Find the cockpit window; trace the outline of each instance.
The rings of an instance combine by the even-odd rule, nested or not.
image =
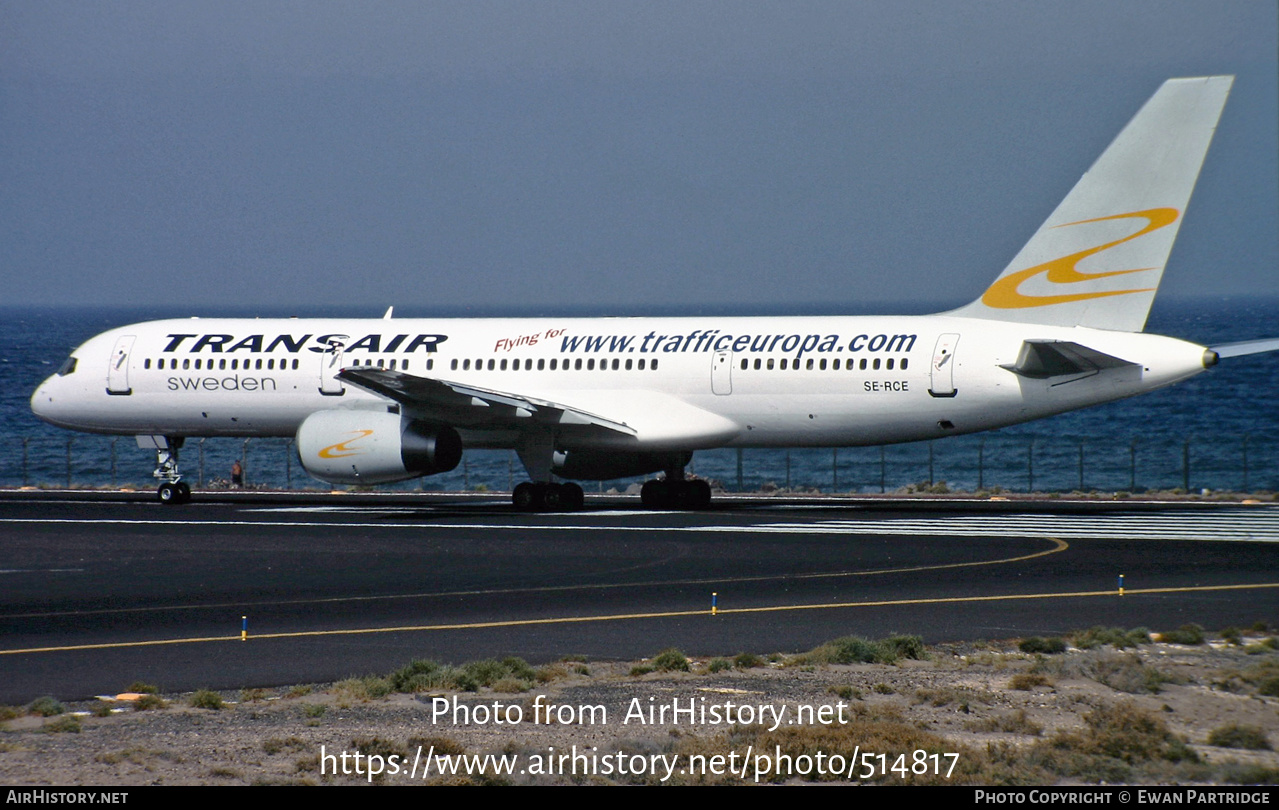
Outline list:
[[[67,358],[57,372],[57,376],[67,376],[75,371],[77,363],[77,358],[73,356]]]

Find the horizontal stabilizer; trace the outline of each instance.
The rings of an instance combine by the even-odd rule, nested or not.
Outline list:
[[[1210,351],[1216,354],[1218,358],[1224,358],[1256,354],[1279,350],[1279,338],[1271,338],[1231,343],[1210,347]]]
[[[1127,368],[1138,368],[1138,364],[1121,359],[1073,342],[1040,340],[1028,340],[1023,343],[1018,360],[1015,364],[1000,366],[1005,369],[1026,378],[1043,380],[1068,377],[1072,380],[1095,375],[1105,370]]]

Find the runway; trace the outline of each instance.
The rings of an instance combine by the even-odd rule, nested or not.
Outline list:
[[[516,514],[500,496],[247,496],[166,508],[142,496],[5,493],[0,499],[0,584],[1,702],[20,703],[46,693],[66,699],[121,690],[138,679],[171,691],[316,682],[389,671],[416,657],[455,662],[512,654],[538,664],[570,654],[602,658],[639,658],[674,645],[695,656],[801,650],[842,635],[919,634],[928,642],[1056,634],[1099,624],[1170,629],[1191,621],[1211,629],[1279,619],[1279,508],[1273,505],[948,501],[725,499],[701,513],[645,512],[629,499],[590,498],[583,513],[552,515]]]

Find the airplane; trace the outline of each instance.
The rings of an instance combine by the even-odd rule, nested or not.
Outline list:
[[[156,451],[159,501],[175,505],[191,498],[177,461],[186,437],[295,437],[301,464],[313,477],[334,484],[379,484],[446,472],[457,466],[465,448],[514,448],[531,479],[514,487],[513,503],[519,510],[575,510],[583,506],[583,489],[575,482],[664,473],[642,485],[641,502],[652,509],[699,509],[710,504],[710,486],[683,473],[696,450],[726,447],[862,446],[926,440],[993,429],[1144,393],[1194,376],[1227,357],[1279,350],[1279,338],[1207,347],[1142,331],[1234,77],[1171,78],[1158,89],[980,298],[948,313],[908,317],[766,317],[439,319],[365,319],[174,319],[135,324],[105,332],[85,342],[33,394],[30,407],[45,422],[79,431],[136,436],[139,446]]]

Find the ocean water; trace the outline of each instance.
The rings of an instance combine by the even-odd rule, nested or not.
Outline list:
[[[1012,491],[1189,489],[1279,491],[1279,353],[1231,359],[1187,382],[1140,397],[983,434],[877,448],[700,451],[691,469],[731,490],[790,489],[874,492],[930,481],[945,482],[952,491],[998,487]],[[54,372],[72,349],[91,336],[112,327],[155,318],[191,315],[163,310],[9,308],[0,314],[0,486],[153,486],[154,455],[138,448],[134,439],[77,434],[43,424],[30,413],[29,397],[40,380]],[[1152,311],[1148,331],[1210,344],[1279,336],[1279,299],[1160,300]],[[183,474],[197,487],[223,484],[235,459],[244,459],[249,484],[267,487],[327,487],[302,471],[290,442],[283,440],[191,439],[182,453]],[[518,461],[509,451],[470,451],[455,471],[384,488],[447,491],[483,488],[502,491],[525,478]],[[622,489],[639,479],[584,484],[588,491]],[[199,314],[279,316],[292,313],[266,312],[203,312]],[[326,311],[306,314],[350,315],[355,313]]]

